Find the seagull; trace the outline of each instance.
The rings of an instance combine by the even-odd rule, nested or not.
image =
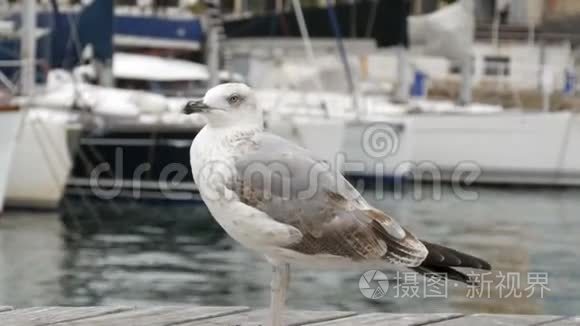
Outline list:
[[[262,113],[257,104],[256,96],[250,87],[241,83],[227,83],[211,88],[202,99],[187,102],[183,110],[186,114],[203,114],[208,124],[195,136],[190,149],[190,161],[193,175],[202,199],[215,219],[232,238],[249,248],[263,254],[273,267],[269,321],[272,326],[282,326],[286,295],[290,279],[290,266],[298,265],[322,268],[401,265],[424,275],[432,273],[444,274],[449,279],[471,284],[470,278],[455,267],[491,270],[490,264],[481,259],[443,246],[420,240],[399,224],[394,218],[370,205],[352,185],[337,171],[305,149],[283,138],[264,131]]]

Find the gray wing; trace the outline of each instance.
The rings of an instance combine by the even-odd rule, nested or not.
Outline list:
[[[305,254],[328,254],[346,257],[356,260],[384,259],[392,263],[414,266],[419,265],[427,255],[427,251],[423,244],[403,228],[391,217],[369,205],[355,188],[340,174],[302,148],[280,137],[265,132],[251,136],[249,149],[242,155],[236,158],[237,177],[230,187],[244,203],[261,211],[277,221],[297,228],[303,235],[301,241],[286,247]]]

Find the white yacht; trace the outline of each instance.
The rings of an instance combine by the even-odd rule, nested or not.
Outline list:
[[[175,97],[180,98],[201,96],[206,89],[210,74],[206,65],[186,60],[149,55],[124,52],[115,52],[113,56],[113,64],[112,71],[115,87],[121,89],[146,91],[169,97]],[[77,79],[88,83],[96,79],[96,69],[90,64],[77,67],[74,72]],[[226,71],[219,71],[219,82],[244,81],[243,77],[239,74]]]

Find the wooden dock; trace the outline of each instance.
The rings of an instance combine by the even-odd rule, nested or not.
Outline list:
[[[146,307],[141,308],[129,307],[39,307],[19,309],[14,309],[0,306],[0,326],[46,326],[50,325],[91,326],[188,326],[199,325],[222,326],[263,325],[268,311],[262,309],[256,310],[245,307],[168,306]],[[377,325],[399,326],[416,325],[456,326],[531,325],[564,326],[580,325],[580,316],[572,317],[540,315],[500,315],[480,314],[466,315],[454,313],[419,314],[377,313],[363,313],[332,311],[290,311],[286,316],[286,324],[292,325],[340,326]]]

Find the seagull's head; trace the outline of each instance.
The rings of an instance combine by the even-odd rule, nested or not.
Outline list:
[[[243,124],[262,124],[262,112],[258,109],[255,95],[251,88],[242,83],[225,83],[214,87],[207,91],[203,99],[189,101],[184,107],[183,112],[187,114],[199,113],[206,117],[209,125],[220,126],[233,126]]]

